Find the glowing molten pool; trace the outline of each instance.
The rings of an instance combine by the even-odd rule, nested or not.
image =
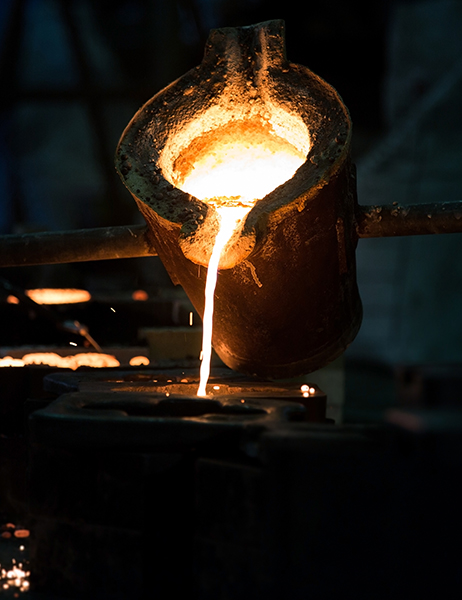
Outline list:
[[[26,295],[39,304],[44,304],[48,305],[55,304],[68,304],[86,302],[90,300],[91,296],[89,292],[85,290],[73,289],[60,289],[45,288],[41,289],[26,290]]]
[[[232,122],[218,130],[213,130],[203,134],[194,140],[175,163],[175,170],[181,174],[181,178],[177,183],[177,187],[206,202],[224,206],[241,205],[251,207],[281,184],[292,178],[298,168],[304,163],[306,156],[306,148],[300,149],[274,131],[271,125],[259,120]]]
[[[64,357],[52,352],[43,352],[39,353],[30,353],[23,356],[22,359],[15,359],[9,356],[0,359],[0,367],[6,367],[10,366],[17,367],[21,367],[27,365],[44,365],[62,368],[68,368],[74,370],[81,366],[86,366],[98,368],[105,367],[116,367],[121,366],[119,362],[114,356],[105,354],[95,353],[82,353],[74,355],[64,356]]]

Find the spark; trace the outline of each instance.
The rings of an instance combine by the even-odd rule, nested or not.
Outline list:
[[[29,590],[29,580],[30,572],[24,568],[23,563],[16,564],[15,559],[12,559],[12,567],[9,569],[3,568],[0,564],[0,581],[4,590],[12,589],[16,588],[16,592],[25,592]]]
[[[309,395],[313,395],[316,393],[316,389],[313,387],[308,386],[310,385],[304,384],[300,387],[300,389],[304,398],[311,396]]]

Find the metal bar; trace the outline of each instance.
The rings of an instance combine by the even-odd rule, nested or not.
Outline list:
[[[0,236],[0,267],[11,267],[46,264],[52,264],[153,256],[158,255],[149,238],[149,229],[144,225],[114,227]],[[357,225],[356,229],[358,237],[363,238],[452,233],[462,233],[462,202],[443,203],[402,206],[397,204],[380,206],[357,206]]]
[[[65,263],[151,256],[157,256],[156,252],[149,240],[149,232],[145,225],[135,225],[131,226],[123,226],[65,231],[0,236],[0,267],[12,267],[32,265]]]
[[[357,234],[359,238],[366,238],[450,233],[462,233],[462,202],[445,202],[441,203],[410,205],[404,206],[397,203],[381,206],[357,206]]]

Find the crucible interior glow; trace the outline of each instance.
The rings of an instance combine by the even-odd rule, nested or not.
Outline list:
[[[310,146],[310,141],[307,127],[301,119],[284,111],[273,109],[274,114],[266,119],[258,114],[248,118],[233,118],[233,112],[228,117],[228,122],[220,123],[226,115],[226,111],[217,119],[216,109],[210,109],[179,132],[166,147],[161,161],[165,177],[175,186],[205,202],[217,206],[243,206],[252,207],[257,201],[288,180],[304,162]]]
[[[207,203],[216,206],[243,206],[251,208],[257,200],[261,199],[293,176],[298,168],[304,163],[309,146],[309,138],[307,132],[304,145],[294,144],[294,139],[300,140],[300,127],[306,128],[303,122],[297,123],[297,136],[291,135],[292,127],[274,129],[273,125],[258,116],[247,120],[231,121],[222,127],[206,131],[195,137],[174,161],[172,175],[172,183],[184,191]],[[290,123],[293,128],[293,117],[288,116]]]

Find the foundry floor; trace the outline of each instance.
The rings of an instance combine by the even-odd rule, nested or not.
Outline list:
[[[343,409],[344,422],[369,422],[380,421],[383,411],[395,404],[395,382],[394,375],[391,369],[378,365],[367,365],[363,363],[357,363],[346,360],[345,381],[345,403]],[[6,578],[6,572],[15,565],[22,566],[22,570],[27,572],[32,568],[29,564],[29,553],[30,537],[15,537],[14,532],[18,530],[24,531],[26,525],[17,520],[11,515],[0,514],[0,596],[5,599],[23,597],[32,600],[67,600],[66,598],[31,591],[26,588],[22,591],[16,586],[11,584],[12,580]],[[15,529],[5,527],[9,523],[16,525]],[[10,538],[4,533],[10,531]]]

